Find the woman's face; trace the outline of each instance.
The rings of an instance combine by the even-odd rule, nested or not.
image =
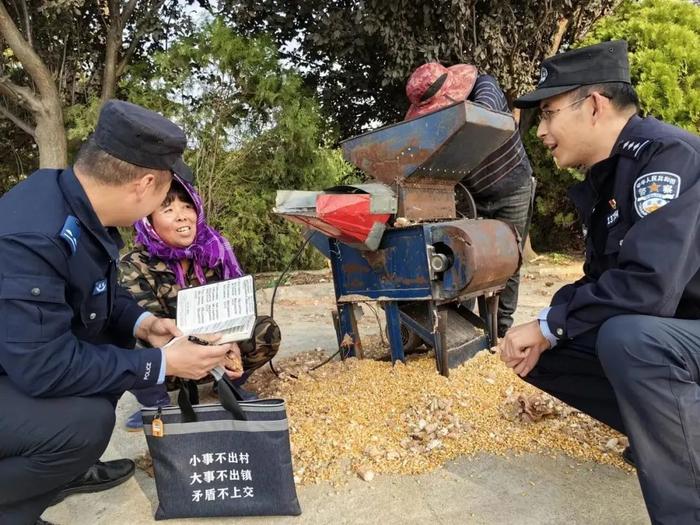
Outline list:
[[[197,233],[196,228],[197,213],[193,205],[180,199],[176,195],[172,202],[167,205],[161,207],[152,214],[151,219],[152,225],[155,231],[165,243],[173,247],[184,248],[192,244]]]

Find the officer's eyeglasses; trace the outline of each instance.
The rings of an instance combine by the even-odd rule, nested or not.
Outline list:
[[[567,105],[557,109],[551,110],[541,109],[539,115],[539,120],[549,122],[553,117],[555,115],[561,111],[570,108],[579,103],[589,98],[592,94],[587,95],[578,99]]]

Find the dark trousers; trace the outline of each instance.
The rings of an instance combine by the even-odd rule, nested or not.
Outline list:
[[[534,179],[528,177],[526,183],[515,191],[506,196],[491,200],[475,199],[478,217],[490,219],[497,219],[511,224],[515,227],[524,243],[528,233],[533,209],[533,201]],[[499,338],[513,325],[513,315],[517,306],[520,275],[519,270],[507,280],[506,287],[500,295],[498,313],[498,326]]]
[[[33,525],[42,512],[48,507],[62,487],[82,474],[99,459],[107,446],[114,426],[114,405],[110,400],[100,397],[72,397],[43,399],[29,397],[17,390],[7,376],[0,376],[0,523],[4,525]]]
[[[565,342],[543,353],[537,366],[525,379],[530,383],[625,434],[629,437],[638,476],[648,511],[654,524],[683,524],[700,523],[700,320],[684,320],[635,315],[626,315],[613,318],[604,323],[598,333]]]

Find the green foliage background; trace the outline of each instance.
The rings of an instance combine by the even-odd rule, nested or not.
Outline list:
[[[264,33],[274,38],[284,57],[302,72],[306,83],[317,90],[324,113],[335,119],[344,139],[381,124],[389,124],[402,119],[409,105],[405,92],[405,82],[415,68],[427,61],[438,61],[446,65],[463,62],[473,64],[481,71],[494,75],[510,100],[530,87],[536,76],[541,59],[551,53],[552,46],[576,42],[586,34],[595,20],[611,12],[622,0],[504,0],[500,1],[466,0],[437,1],[433,0],[392,1],[378,0],[221,0],[223,17],[242,34],[256,36]],[[565,31],[559,31],[564,21]]]
[[[277,50],[266,37],[243,38],[219,21],[213,21],[154,57],[151,74],[143,76],[137,67],[122,79],[120,90],[123,98],[170,116],[185,128],[190,142],[185,159],[195,172],[197,187],[204,201],[209,223],[220,230],[230,241],[243,267],[250,273],[282,269],[304,241],[298,227],[272,213],[277,189],[320,189],[334,185],[352,171],[338,151],[330,146],[335,140],[334,130],[322,117],[315,99],[304,87],[298,75],[280,65]],[[70,139],[78,145],[94,128],[99,108],[99,100],[93,98],[88,104],[72,107],[66,112]],[[295,267],[306,268],[321,267],[324,258],[308,247]]]
[[[700,129],[700,6],[684,0],[645,0],[624,3],[612,17],[600,20],[591,35],[580,44],[585,45],[612,39],[625,39],[629,43],[631,76],[640,98],[642,111],[695,133]]]
[[[142,6],[129,27],[159,27],[142,39],[118,85],[117,96],[169,115],[185,127],[191,139],[187,160],[195,169],[210,221],[230,239],[248,272],[282,269],[302,240],[297,227],[272,214],[277,189],[321,189],[356,176],[335,148],[338,140],[371,127],[400,120],[407,106],[403,84],[410,71],[425,60],[436,59],[445,63],[470,62],[497,76],[511,99],[530,86],[541,58],[550,52],[559,33],[562,49],[621,37],[629,41],[632,79],[639,93],[643,112],[697,133],[700,123],[700,5],[686,0],[621,0],[486,3],[472,0],[438,3],[425,1],[399,6],[375,0],[355,3],[329,0],[224,0],[204,16],[193,16],[176,0],[154,13]],[[94,127],[100,105],[100,73],[104,60],[104,35],[96,29],[103,13],[97,3],[69,2],[32,17],[35,48],[51,69],[57,72],[71,157]],[[565,189],[582,175],[572,170],[559,170],[530,128],[524,139],[539,184],[532,233],[535,250],[564,250],[580,248],[580,229]],[[39,161],[33,138],[0,117],[0,195],[34,169]],[[0,76],[26,82],[25,75],[9,49],[3,48],[0,58]],[[297,267],[317,267],[322,261],[308,249]],[[55,24],[73,28],[72,33],[55,37]],[[215,10],[223,19],[211,18]],[[532,121],[527,114],[520,122]]]
[[[642,114],[651,115],[695,133],[700,131],[700,6],[685,0],[626,0],[612,15],[599,21],[586,39],[575,46],[579,47],[613,39],[623,39],[628,41],[632,83],[640,96]],[[540,144],[534,128],[527,133],[525,142],[538,183],[536,210],[531,235],[536,250],[563,250],[580,247],[581,241],[575,213],[566,195],[566,188],[577,180],[582,180],[583,175],[573,170],[559,170],[550,155]]]

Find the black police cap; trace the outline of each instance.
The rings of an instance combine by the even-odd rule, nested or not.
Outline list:
[[[544,60],[541,65],[539,81],[535,90],[515,100],[514,106],[520,108],[538,107],[540,101],[572,90],[584,85],[613,82],[619,82],[630,83],[630,77],[626,41],[619,40],[605,42],[555,55]]]
[[[170,120],[157,113],[128,102],[117,100],[109,100],[102,106],[93,139],[102,150],[119,159],[134,165],[161,170],[170,170],[189,182],[193,182],[193,173],[181,158],[186,146],[186,136],[182,129]]]

